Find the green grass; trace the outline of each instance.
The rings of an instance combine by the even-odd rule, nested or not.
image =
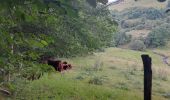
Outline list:
[[[139,52],[135,51],[116,48],[108,48],[103,52],[95,53],[92,55],[84,57],[77,57],[69,59],[62,59],[66,60],[73,65],[73,69],[67,71],[62,74],[58,73],[52,73],[48,75],[44,75],[41,79],[31,82],[25,86],[24,86],[22,91],[18,92],[16,99],[33,100],[38,100],[36,99],[43,100],[143,100],[143,70],[141,58],[141,54],[149,54],[153,59],[153,100],[167,100],[162,96],[169,93],[170,89],[169,82],[170,84],[170,80],[168,77],[170,72],[168,67],[164,65],[162,61],[160,56],[154,54],[149,50],[146,52]],[[164,80],[164,75],[168,79]],[[161,70],[160,72],[160,68],[162,68]]]
[[[121,89],[114,89],[106,87],[97,86],[97,85],[86,84],[79,81],[70,79],[65,76],[61,76],[60,74],[53,74],[49,75],[46,75],[42,78],[41,79],[30,83],[26,85],[22,91],[19,95],[17,95],[16,99],[23,100],[142,100],[142,94],[141,92],[128,90],[129,91],[119,88]],[[158,96],[156,100],[160,100]]]
[[[116,89],[116,90],[109,89],[111,88],[97,86],[93,85],[87,84],[82,83],[76,80],[72,80],[67,78],[67,77],[56,74],[59,76],[54,75],[47,76],[49,75],[46,75],[41,79],[37,81],[31,82],[33,83],[28,84],[28,86],[24,88],[23,92],[21,92],[21,94],[17,96],[17,99],[36,100],[38,99],[43,100],[82,100],[119,100],[119,99],[123,100],[127,99],[124,96],[129,96],[126,94],[130,94],[126,91]],[[130,96],[129,97],[130,100],[136,100],[140,98],[141,97],[137,96],[131,92]],[[123,96],[124,97],[119,97],[121,93]],[[116,91],[118,92],[115,92]],[[134,97],[136,98],[133,98]]]

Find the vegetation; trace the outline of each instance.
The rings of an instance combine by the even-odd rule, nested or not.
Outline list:
[[[169,31],[170,27],[169,28],[170,24],[165,24],[155,29],[150,33],[149,34],[146,39],[145,42],[145,44],[149,47],[154,47],[165,46],[166,45],[168,40],[169,40],[170,34],[170,29]]]
[[[0,82],[1,87],[6,88],[14,84],[14,83],[18,78],[32,80],[39,79],[43,74],[47,72],[53,71],[52,68],[44,64],[39,63],[42,57],[48,56],[61,58],[62,57],[69,57],[87,54],[103,47],[106,47],[112,45],[111,42],[113,38],[113,34],[116,29],[115,22],[111,19],[109,15],[109,10],[105,9],[97,15],[92,13],[98,9],[90,7],[85,1],[74,0],[76,1],[59,0],[55,1],[51,0],[15,0],[1,0],[0,9],[0,55],[0,64],[1,84]],[[5,85],[8,84],[8,86]]]
[[[114,35],[115,46],[123,45],[129,43],[131,40],[131,35],[127,35],[125,32],[119,32]]]
[[[143,51],[147,48],[146,47],[143,41],[139,40],[135,40],[130,44],[130,48],[133,50],[136,50]]]
[[[160,9],[164,9],[167,4],[168,0],[124,0],[125,3],[119,4],[121,5],[116,5],[110,6],[110,9],[113,10],[122,11],[128,9],[132,7],[136,7],[149,8],[150,7]],[[159,1],[166,1],[164,2],[157,2]]]
[[[84,57],[77,57],[68,59],[64,59],[74,64],[75,67],[71,70],[67,71],[62,74],[61,73],[57,73],[45,74],[41,79],[30,82],[27,82],[27,85],[23,87],[21,84],[17,87],[18,91],[16,98],[21,99],[38,99],[36,98],[42,99],[46,98],[47,99],[59,99],[63,100],[68,99],[74,99],[78,100],[82,99],[89,100],[97,100],[101,98],[101,100],[105,99],[124,100],[143,100],[143,72],[142,63],[140,55],[144,53],[148,54],[153,58],[153,76],[156,78],[153,78],[153,100],[165,100],[170,98],[163,98],[168,92],[170,88],[165,86],[168,86],[170,80],[168,76],[170,71],[163,63],[160,56],[155,54],[151,52],[141,52],[130,50],[115,48],[109,48],[104,50],[106,51],[97,54]],[[103,62],[103,70],[94,70],[93,67],[99,59],[101,59],[98,63]],[[162,66],[166,68],[165,70],[161,69]]]
[[[134,7],[122,11],[118,14],[119,13],[114,14],[113,18],[114,18],[118,21],[120,28],[119,30],[123,30],[124,31],[123,33],[119,32],[115,35],[115,39],[116,46],[128,44],[129,44],[130,40],[131,42],[129,46],[130,49],[139,50],[136,48],[145,48],[145,46],[148,48],[154,48],[162,46],[166,46],[166,45],[169,40],[169,32],[170,28],[169,21],[169,15],[164,13],[164,12],[165,11],[154,8],[146,8]],[[140,42],[138,41],[133,41],[136,40],[140,40]],[[141,30],[141,34],[136,32],[140,32]],[[140,46],[141,47],[136,47],[136,46]],[[131,36],[131,37],[129,36],[130,34]]]
[[[168,86],[170,81],[168,77],[170,73],[167,62],[169,62],[168,56],[164,56],[168,53],[169,48],[163,55],[163,50],[157,51],[152,51],[147,48],[155,48],[163,45],[168,46],[169,36],[169,14],[163,14],[162,11],[154,8],[131,8],[121,12],[116,11],[113,15],[107,8],[108,0],[1,0],[0,7],[0,76],[0,99],[15,99],[34,100],[38,99],[71,100],[101,100],[105,99],[116,100],[137,100],[142,99],[143,83],[143,70],[140,55],[144,53],[149,55],[153,58],[153,87],[153,96],[154,100],[164,100],[169,99],[168,92],[170,89]],[[53,68],[46,64],[42,64],[42,58],[56,58],[68,62],[74,67],[70,70],[62,71],[61,73],[55,72]],[[148,31],[142,36],[136,37],[132,34],[127,34],[133,31],[138,31],[143,29]],[[119,47],[121,45],[125,45],[134,50],[132,50],[113,48],[113,46]],[[9,95],[2,95],[4,92]],[[136,0],[135,2],[140,2]]]
[[[138,7],[129,9],[131,11],[129,12],[123,13],[122,17],[123,15],[127,15],[128,17],[128,19],[142,18],[146,18],[150,20],[155,20],[156,19],[163,18],[164,15],[163,14],[161,11],[154,8],[136,8]],[[133,9],[135,10],[132,10]]]

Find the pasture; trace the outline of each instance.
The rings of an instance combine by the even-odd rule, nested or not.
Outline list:
[[[67,60],[69,62],[73,65],[73,69],[66,71],[62,73],[57,73],[59,72],[46,74],[40,79],[32,82],[27,82],[27,86],[18,90],[18,95],[16,95],[15,99],[22,99],[26,100],[37,99],[64,100],[143,100],[143,68],[142,62],[140,56],[142,54],[149,54],[153,59],[153,90],[152,88],[153,94],[153,100],[167,100],[169,97],[170,86],[169,85],[170,81],[169,77],[168,77],[170,73],[170,69],[167,65],[162,62],[161,56],[155,54],[150,50],[145,52],[141,52],[123,49],[117,48],[108,48],[103,52],[95,53],[91,55],[83,57],[78,57],[67,59],[63,58],[63,60]]]

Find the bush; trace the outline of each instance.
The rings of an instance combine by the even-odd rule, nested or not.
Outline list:
[[[158,19],[164,17],[163,13],[161,11],[154,8],[140,8],[135,7],[128,9],[124,11],[121,15],[122,16],[126,16],[129,18],[127,19],[132,19],[144,17],[148,19],[153,20]]]
[[[167,42],[170,38],[169,39],[170,35],[170,24],[165,24],[161,26],[160,27],[155,29],[151,32],[149,34],[145,40],[145,44],[148,48],[149,47],[153,48],[161,46],[165,46]]]
[[[138,25],[142,24],[142,22],[140,20],[136,21],[124,20],[121,22],[121,27],[124,28],[132,28],[137,26]]]
[[[118,32],[120,33],[116,33],[114,38],[115,42],[115,46],[123,45],[129,43],[131,40],[131,35],[128,35],[124,32]]]
[[[147,48],[146,47],[143,41],[139,40],[136,40],[130,43],[130,48],[133,50],[143,51]]]
[[[135,27],[136,30],[140,30],[145,29],[145,25],[138,25]]]
[[[100,77],[96,76],[93,77],[93,78],[89,80],[89,84],[102,85],[103,85],[103,84],[107,79],[107,77],[105,76]]]
[[[101,85],[103,84],[102,78],[101,80],[99,77],[96,77],[90,80],[89,81],[90,84]]]

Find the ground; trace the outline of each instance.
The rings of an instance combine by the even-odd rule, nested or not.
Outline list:
[[[154,54],[152,50],[148,50],[144,52],[140,52],[136,51],[123,49],[119,48],[108,48],[103,52],[95,53],[89,56],[72,58],[73,59],[62,59],[67,61],[73,64],[73,69],[66,71],[63,73],[52,73],[44,75],[41,79],[29,83],[20,94],[16,98],[25,98],[26,100],[37,99],[37,98],[42,99],[46,98],[47,99],[51,98],[53,100],[59,99],[62,100],[117,100],[143,100],[143,70],[141,58],[141,54],[148,54],[152,57],[153,63],[153,89],[152,87],[153,95],[153,100],[167,100],[169,97],[170,86],[169,85],[170,81],[169,76],[170,72],[170,68],[162,61],[162,57],[156,54]]]

